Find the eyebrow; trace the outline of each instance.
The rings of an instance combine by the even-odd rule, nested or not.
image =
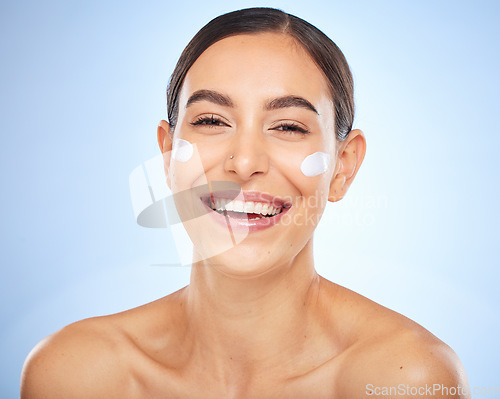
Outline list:
[[[291,107],[297,107],[304,108],[310,110],[319,115],[318,111],[316,109],[309,101],[302,97],[289,95],[290,96],[285,96],[274,99],[265,105],[265,110],[272,110]]]
[[[292,107],[297,107],[307,109],[319,115],[319,114],[315,107],[309,101],[302,97],[298,96],[289,95],[274,99],[268,102],[264,107],[267,111]],[[185,108],[187,108],[194,103],[203,101],[207,101],[219,105],[229,107],[234,107],[234,104],[228,96],[212,90],[198,90],[191,95],[187,101]]]
[[[212,90],[198,90],[191,95],[187,101],[185,108],[188,108],[191,104],[202,101],[208,101],[215,104],[228,107],[233,107],[234,105],[230,98],[227,96]]]

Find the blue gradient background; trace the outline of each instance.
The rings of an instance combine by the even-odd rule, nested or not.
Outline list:
[[[500,348],[498,227],[499,69],[499,1],[483,1],[333,1],[171,2],[88,1],[84,2],[32,1],[1,2],[1,194],[0,363],[0,398],[18,398],[19,377],[24,358],[40,339],[69,323],[87,317],[112,313],[151,301],[186,285],[190,268],[151,266],[176,261],[177,256],[168,230],[141,229],[134,221],[128,186],[128,174],[141,163],[157,154],[156,125],[165,116],[165,88],[178,56],[193,34],[213,17],[236,8],[261,5],[278,7],[302,17],[326,32],[344,52],[355,76],[357,109],[355,126],[365,131],[369,150],[354,185],[343,202],[329,207],[315,237],[317,267],[321,274],[417,321],[455,349],[463,362],[472,386],[500,386],[498,366]]]

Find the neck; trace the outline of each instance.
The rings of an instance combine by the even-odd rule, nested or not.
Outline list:
[[[319,277],[314,269],[311,240],[294,259],[285,264],[279,265],[263,275],[247,279],[231,277],[222,273],[215,267],[207,262],[197,264],[192,267],[191,282],[186,292],[187,310],[190,319],[188,336],[199,354],[210,362],[215,369],[234,367],[244,364],[248,367],[258,364],[271,366],[284,359],[293,359],[303,346],[305,337],[311,332],[310,312],[318,293],[319,285]]]

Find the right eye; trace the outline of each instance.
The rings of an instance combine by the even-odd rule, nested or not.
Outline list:
[[[200,126],[215,127],[219,127],[228,126],[228,124],[222,120],[222,119],[213,115],[208,115],[204,116],[201,116],[195,120],[196,121],[189,123],[193,126]]]

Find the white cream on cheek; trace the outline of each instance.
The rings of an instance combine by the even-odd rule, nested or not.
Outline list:
[[[322,152],[316,152],[306,157],[301,164],[300,168],[303,174],[307,177],[313,177],[324,173],[328,170],[330,159],[330,155]],[[193,145],[188,141],[183,139],[175,138],[173,142],[172,153],[172,158],[180,162],[187,162],[193,156]]]
[[[330,159],[330,155],[326,153],[320,152],[315,152],[304,159],[301,165],[301,170],[303,174],[307,177],[312,177],[317,176],[324,173],[328,170]]]
[[[193,153],[193,145],[189,141],[177,138],[175,138],[173,142],[172,151],[172,158],[180,162],[187,162],[192,157]]]

